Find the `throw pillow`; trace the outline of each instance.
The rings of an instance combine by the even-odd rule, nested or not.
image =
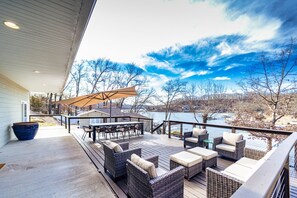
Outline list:
[[[106,141],[105,144],[107,144],[109,148],[111,148],[114,152],[118,153],[123,152],[123,151],[122,147],[118,144],[114,142],[108,141]]]
[[[222,143],[231,145],[236,146],[236,142],[242,140],[243,140],[243,136],[242,134],[238,134],[226,132],[223,133],[223,138]]]
[[[206,129],[194,128],[193,129],[193,135],[191,136],[199,138],[198,137],[199,135],[203,135],[207,133],[207,130]]]
[[[153,163],[148,161],[144,159],[139,157],[138,155],[134,154],[132,154],[131,157],[131,161],[142,169],[146,171],[149,175],[152,180],[153,178],[157,177],[157,174],[155,166]]]

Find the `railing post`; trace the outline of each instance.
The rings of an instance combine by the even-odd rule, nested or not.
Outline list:
[[[183,129],[183,124],[181,122],[180,127],[180,139],[182,139]]]
[[[70,117],[68,117],[68,133],[70,133]]]
[[[297,144],[295,144],[294,147],[294,167],[297,172]]]
[[[151,133],[153,133],[153,120],[150,120],[151,126]]]
[[[172,122],[168,121],[168,138],[171,138],[171,123]]]
[[[60,121],[61,127],[63,125],[63,121],[62,118],[63,118],[61,114],[60,115]]]
[[[115,118],[115,122],[118,122],[118,118],[116,116]]]
[[[163,129],[163,134],[166,134],[166,130],[165,121],[163,119],[163,127],[162,125]]]
[[[65,115],[64,119],[65,125],[65,129],[67,129],[67,117]]]
[[[231,133],[236,133],[236,130],[233,126],[231,130],[233,132]]]

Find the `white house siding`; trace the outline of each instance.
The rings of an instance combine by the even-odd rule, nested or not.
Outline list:
[[[109,116],[109,114],[104,113],[106,112],[96,111],[97,110],[93,111],[85,112],[83,113],[78,115],[78,116],[85,117],[100,117]],[[91,123],[99,123],[103,122],[103,120],[98,118],[99,119],[79,119],[80,127],[88,125]]]
[[[1,147],[6,144],[10,140],[15,138],[15,137],[12,130],[10,130],[10,126],[15,122],[19,122],[22,121],[22,111],[21,107],[22,101],[26,101],[27,103],[27,114],[29,114],[29,91],[25,89],[11,80],[0,74],[0,147]]]

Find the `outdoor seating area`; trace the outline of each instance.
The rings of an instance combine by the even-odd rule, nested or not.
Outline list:
[[[140,168],[131,158],[132,152],[129,156],[126,161],[127,175],[122,176],[112,181],[122,193],[131,197],[147,196],[151,197],[167,189],[170,195],[173,191],[164,185],[171,183],[170,178],[163,183],[163,190],[157,191],[162,186],[151,186],[154,181],[162,180],[163,177],[168,178],[164,175],[173,174],[174,171],[177,176],[170,176],[175,178],[179,182],[178,172],[182,170],[182,183],[176,182],[174,184],[176,192],[180,192],[181,187],[184,194],[176,197],[230,197],[261,165],[268,156],[264,157],[267,152],[246,148],[244,150],[244,157],[237,161],[231,158],[226,157],[218,152],[206,148],[198,147],[189,148],[187,149],[183,147],[184,142],[174,138],[170,139],[165,135],[157,135],[145,133],[146,135],[125,140],[126,143],[122,144],[122,140],[115,140],[120,145],[124,145],[123,150],[127,149],[127,144],[132,149],[138,149],[138,156],[153,164],[157,172],[157,176],[152,177],[146,169],[149,165]],[[106,146],[104,142],[101,146],[95,147],[90,138],[80,142],[84,147],[88,147],[93,153],[93,157],[96,158],[97,166],[105,166],[106,161],[111,161],[105,157],[105,152]],[[110,171],[107,171],[105,177],[114,179]],[[74,131],[74,137],[79,138],[80,131]],[[292,188],[293,192],[297,188]],[[114,152],[117,155],[121,153]]]

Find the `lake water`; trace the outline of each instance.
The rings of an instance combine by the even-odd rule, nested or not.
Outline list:
[[[264,140],[256,139],[253,138],[250,133],[249,133],[245,131],[239,131],[239,130],[235,132],[238,133],[242,133],[247,142],[246,143],[248,147],[256,148],[261,149],[265,149],[267,144]],[[189,113],[177,112],[171,114],[170,120],[182,121],[191,122],[196,122],[193,113]],[[208,124],[228,125],[226,122],[225,117],[228,116],[233,116],[232,112],[227,114],[225,113],[217,113],[212,116],[216,119],[208,120]],[[142,114],[155,120],[153,122],[161,124],[163,121],[165,117],[165,113],[163,112],[146,112]],[[218,128],[212,127],[207,127],[208,132],[211,139],[215,137],[222,136],[223,132],[231,132],[231,130],[227,129]],[[192,131],[193,126],[184,124],[183,127],[183,132]],[[180,131],[180,125],[173,125],[171,131]],[[198,119],[202,124],[202,119],[201,114],[198,114]],[[272,142],[275,146],[278,142]]]

